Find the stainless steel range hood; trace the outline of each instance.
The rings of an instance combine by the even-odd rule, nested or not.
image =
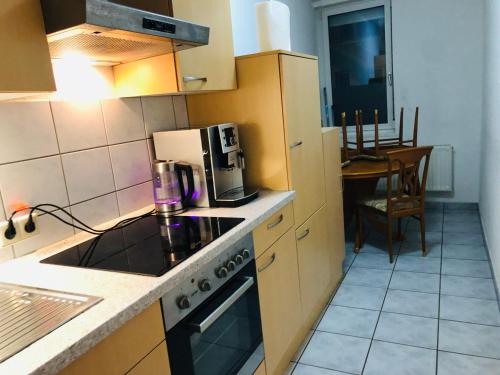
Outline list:
[[[208,44],[209,36],[209,28],[173,18],[168,16],[120,4],[120,0],[41,0],[43,13],[51,57],[57,59],[76,54],[82,55],[95,62],[113,65],[142,59],[194,47]],[[167,0],[153,0],[161,3]],[[140,0],[134,3],[140,4]]]

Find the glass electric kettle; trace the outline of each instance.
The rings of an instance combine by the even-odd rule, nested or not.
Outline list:
[[[195,191],[194,175],[192,166],[186,163],[174,161],[155,160],[153,164],[153,183],[155,204],[158,214],[166,216],[171,216],[185,211],[191,202]],[[185,186],[185,180],[187,183],[187,190]]]

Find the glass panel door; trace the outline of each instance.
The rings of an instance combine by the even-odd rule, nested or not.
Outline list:
[[[330,84],[329,91],[333,113],[334,125],[341,125],[341,113],[346,112],[349,125],[354,125],[354,111],[358,109],[363,110],[363,124],[374,124],[373,114],[374,108],[379,110],[379,124],[392,124],[393,120],[392,83],[392,64],[390,50],[390,24],[386,5],[368,6],[377,2],[372,1],[366,4],[364,8],[359,3],[351,6],[335,7],[324,11],[324,19],[326,30],[326,45],[325,57],[330,61],[327,67]]]

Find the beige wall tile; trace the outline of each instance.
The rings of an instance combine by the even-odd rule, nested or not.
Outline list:
[[[94,227],[98,225],[114,219],[119,216],[117,197],[115,192],[75,205],[71,206],[71,212],[75,217],[89,226]],[[76,233],[80,230],[75,229]]]
[[[52,110],[61,152],[68,152],[81,150],[106,145],[107,141],[102,113],[101,105],[99,101],[85,102],[70,102],[56,101],[51,103]]]
[[[58,154],[59,150],[50,107],[49,102],[23,102],[19,103],[0,103],[0,164],[30,159],[40,157]]]
[[[117,192],[120,215],[124,215],[128,213],[132,212],[145,207],[154,203],[152,182],[150,180],[149,182],[139,185],[123,190]]]
[[[102,101],[102,108],[104,117],[104,121],[107,133],[109,144],[113,144],[133,141],[143,139],[145,138],[145,130],[142,112],[141,102],[139,98],[127,98],[123,99],[115,99]]]
[[[179,96],[174,96],[173,99],[174,110],[176,122],[176,128],[179,129],[189,128],[189,123],[187,110],[186,99],[184,95]]]
[[[110,153],[115,181],[117,190],[123,189],[131,186],[151,180],[151,172],[149,155],[146,140],[141,141],[126,143],[113,146],[110,146]]]
[[[112,169],[109,157],[108,147],[99,148],[72,153],[62,155],[63,164],[70,203],[73,204],[115,191]]]
[[[73,228],[60,222],[56,219],[48,215],[43,215],[38,217],[38,223],[40,232],[38,235],[22,241],[13,245],[15,258],[28,254],[41,248],[47,246],[71,236],[74,234]],[[63,214],[59,211],[53,213],[63,218]]]
[[[60,155],[44,158],[0,166],[0,188],[4,203],[5,211],[8,216],[14,210],[16,206],[22,203],[32,205],[43,203],[51,203],[62,206],[68,206],[68,201]]]
[[[151,137],[154,132],[169,130],[175,130],[176,128],[175,117],[172,98],[171,96],[159,96],[157,97],[145,97],[141,98],[146,129],[147,137]]]

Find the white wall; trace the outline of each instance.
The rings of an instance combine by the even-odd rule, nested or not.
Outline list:
[[[393,56],[395,91],[395,108],[420,106],[420,126],[419,131],[421,144],[451,144],[455,147],[454,172],[455,190],[453,194],[442,198],[459,202],[479,202],[480,129],[482,105],[483,8],[482,1],[458,0],[393,0]],[[411,131],[411,124],[407,120],[407,131]]]
[[[254,4],[262,0],[231,0],[231,7],[233,28],[234,46],[236,56],[249,54],[259,52],[258,46],[256,25],[255,8]],[[291,43],[293,51],[315,55],[317,54],[314,21],[314,12],[310,0],[279,0],[289,6],[291,15]]]
[[[500,165],[500,155],[499,151],[500,141],[500,47],[499,39],[500,33],[500,0],[485,0],[485,17],[484,21],[485,29],[484,94],[481,170],[480,209],[484,232],[499,290],[500,288],[500,175],[498,170]]]
[[[411,134],[413,123],[413,112],[416,105],[420,107],[420,125],[419,130],[420,144],[452,144],[455,148],[454,171],[455,192],[451,193],[429,194],[430,199],[461,202],[479,202],[479,193],[480,137],[482,102],[483,30],[483,2],[474,0],[392,0],[393,73],[394,77],[394,95],[396,117],[398,120],[400,107],[406,107],[405,134]],[[320,19],[318,10],[317,21],[318,45],[322,47]],[[322,86],[328,84],[321,74]]]

